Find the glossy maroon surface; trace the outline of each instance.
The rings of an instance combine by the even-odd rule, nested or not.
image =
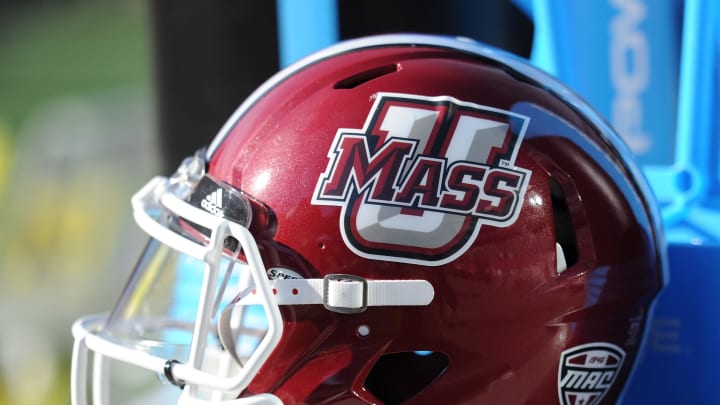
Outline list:
[[[623,366],[603,402],[612,403],[617,398],[635,357],[650,302],[662,284],[655,236],[642,194],[629,177],[621,157],[590,122],[542,86],[490,60],[441,48],[397,46],[357,50],[310,64],[271,89],[240,118],[210,160],[209,174],[246,192],[269,207],[276,219],[266,230],[254,229],[261,241],[266,268],[286,267],[309,279],[335,273],[348,273],[371,279],[428,279],[436,290],[430,306],[370,308],[359,315],[332,314],[320,305],[281,307],[286,327],[281,343],[250,386],[249,392],[273,392],[287,403],[375,403],[379,401],[363,385],[377,358],[386,353],[423,350],[447,354],[448,368],[435,381],[407,402],[422,404],[479,404],[558,403],[558,367],[562,351],[585,343],[605,342],[620,346],[626,353]],[[520,113],[531,118],[515,164],[532,172],[517,220],[509,227],[483,225],[473,245],[458,259],[439,266],[372,260],[355,255],[343,241],[339,229],[340,207],[311,204],[316,185],[328,164],[328,153],[339,128],[362,129],[379,91],[426,96],[449,96],[462,101]],[[561,186],[577,245],[577,258],[564,273],[557,275],[555,260],[556,235],[549,183],[551,178]],[[359,325],[369,326],[370,334],[364,338],[356,333]]]

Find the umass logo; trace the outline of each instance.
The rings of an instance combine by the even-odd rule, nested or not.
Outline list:
[[[460,101],[450,97],[425,97],[403,94],[380,93],[362,129],[339,129],[328,154],[329,164],[318,180],[313,199],[315,205],[341,206],[340,227],[346,245],[358,255],[373,259],[430,265],[440,265],[454,260],[472,245],[483,225],[506,227],[514,223],[519,214],[531,172],[514,164],[529,118],[507,111]]]

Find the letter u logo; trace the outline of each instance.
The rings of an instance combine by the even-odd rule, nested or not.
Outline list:
[[[358,255],[369,258],[427,265],[441,265],[456,259],[474,242],[482,224],[503,227],[514,223],[519,213],[531,172],[515,166],[515,160],[529,118],[511,112],[459,101],[449,97],[425,97],[402,94],[381,93],[377,99],[362,129],[339,129],[328,154],[329,162],[326,170],[318,180],[312,204],[342,207],[339,223],[342,236],[347,246]]]

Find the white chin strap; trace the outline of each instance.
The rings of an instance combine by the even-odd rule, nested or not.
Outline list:
[[[434,290],[431,284],[425,280],[367,280],[357,276],[341,274],[331,274],[322,279],[279,279],[271,281],[271,288],[277,303],[281,305],[297,305],[322,304],[327,309],[333,312],[349,314],[363,312],[369,307],[378,306],[421,306],[428,305],[434,297]],[[239,300],[238,305],[260,304],[261,300],[259,296],[251,293]]]

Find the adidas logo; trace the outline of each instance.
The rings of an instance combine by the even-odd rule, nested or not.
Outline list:
[[[211,213],[219,217],[223,217],[223,200],[222,189],[218,188],[217,190],[213,192],[206,195],[201,202],[201,206],[206,210]]]

